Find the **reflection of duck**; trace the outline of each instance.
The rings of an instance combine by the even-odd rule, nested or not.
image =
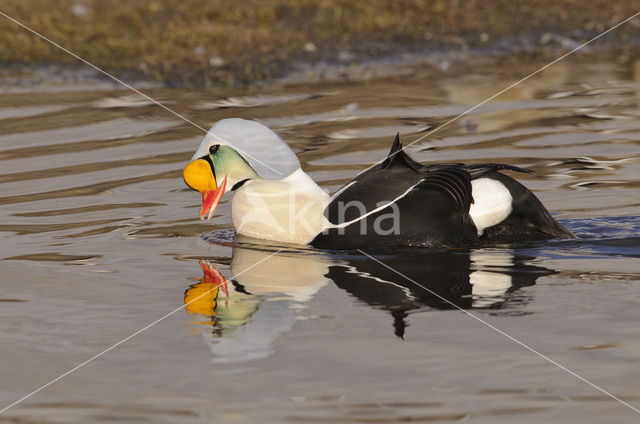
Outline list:
[[[547,269],[525,264],[531,257],[515,256],[509,251],[499,253],[438,251],[414,252],[385,257],[378,262],[366,256],[351,256],[343,263],[331,266],[327,275],[336,285],[362,301],[374,307],[387,310],[393,315],[395,334],[403,338],[406,325],[405,320],[410,311],[428,307],[437,309],[472,308],[485,308],[500,309],[508,305],[513,298],[509,295],[522,287],[533,285],[539,276],[554,273]]]
[[[300,254],[273,254],[262,250],[234,247],[230,273],[236,278],[228,280],[209,262],[201,262],[204,275],[200,282],[191,286],[185,293],[186,310],[190,313],[205,316],[207,320],[197,323],[211,326],[211,332],[207,333],[210,347],[217,362],[232,362],[260,358],[271,353],[273,343],[279,336],[292,328],[299,312],[321,287],[326,284],[327,262],[320,257],[310,257]]]
[[[223,194],[229,191],[236,191],[232,203],[232,221],[237,233],[260,239],[303,244],[327,248],[352,248],[376,246],[472,246],[489,242],[560,237],[572,237],[571,233],[554,220],[535,195],[515,180],[499,172],[503,170],[529,172],[511,165],[491,164],[466,165],[454,163],[423,165],[411,159],[404,151],[397,136],[385,161],[361,173],[330,198],[301,168],[297,158],[284,141],[268,128],[256,122],[237,119],[225,119],[213,126],[184,170],[184,181],[192,188],[201,192],[203,200],[200,215],[211,217]]]
[[[330,280],[356,298],[373,307],[389,311],[394,319],[395,334],[402,337],[405,331],[407,315],[413,311],[424,309],[482,308],[501,309],[513,304],[521,304],[526,300],[514,293],[518,288],[535,284],[536,279],[553,271],[525,264],[532,258],[515,255],[508,251],[414,251],[385,256],[379,259],[393,270],[363,255],[336,255],[332,256],[303,253],[281,253],[270,257],[271,252],[235,246],[230,271],[238,277],[228,282],[212,265],[202,262],[204,276],[201,282],[190,287],[185,294],[185,303],[208,291],[207,295],[187,305],[187,312],[206,316],[204,323],[213,327],[208,334],[210,346],[217,361],[229,362],[264,357],[272,351],[272,345],[279,336],[292,328],[300,311],[311,301],[316,293]]]

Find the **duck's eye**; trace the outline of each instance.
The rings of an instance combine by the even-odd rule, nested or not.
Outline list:
[[[218,144],[210,146],[209,150],[209,154],[213,155],[214,154],[217,152],[220,146],[221,145]]]

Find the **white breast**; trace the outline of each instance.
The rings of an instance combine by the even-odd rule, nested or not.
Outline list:
[[[321,189],[302,170],[298,170],[282,180],[252,180],[247,182],[236,191],[231,206],[232,221],[237,233],[260,239],[291,243],[306,244],[322,231],[325,221],[323,214],[324,209],[329,201],[329,196]]]
[[[472,181],[472,193],[474,200],[469,213],[478,231],[478,235],[482,235],[485,229],[501,222],[508,217],[512,210],[512,203],[513,199],[508,189],[499,181],[488,178],[480,178]]]

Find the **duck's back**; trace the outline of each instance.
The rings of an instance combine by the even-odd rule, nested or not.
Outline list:
[[[362,173],[335,194],[325,210],[328,226],[310,243],[317,247],[346,249],[379,246],[420,246],[429,247],[474,245],[478,243],[477,231],[468,213],[471,202],[471,175],[459,166],[442,166],[429,169],[411,159],[402,149],[397,137],[386,161]]]
[[[493,243],[573,237],[572,233],[555,221],[534,194],[514,179],[499,172],[503,170],[526,172],[530,171],[509,165],[491,163],[468,165],[457,163],[423,165],[413,160],[403,150],[397,136],[386,160],[359,175],[334,195],[324,212],[327,222],[323,232],[317,235],[310,243],[316,247],[345,249],[384,246],[467,247]]]

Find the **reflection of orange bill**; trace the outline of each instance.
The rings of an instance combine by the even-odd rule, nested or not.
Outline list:
[[[224,294],[228,296],[227,282],[224,276],[211,265],[207,262],[201,260],[200,264],[204,273],[200,283],[195,284],[186,290],[184,298],[185,308],[188,313],[210,316],[214,315],[220,287]]]

